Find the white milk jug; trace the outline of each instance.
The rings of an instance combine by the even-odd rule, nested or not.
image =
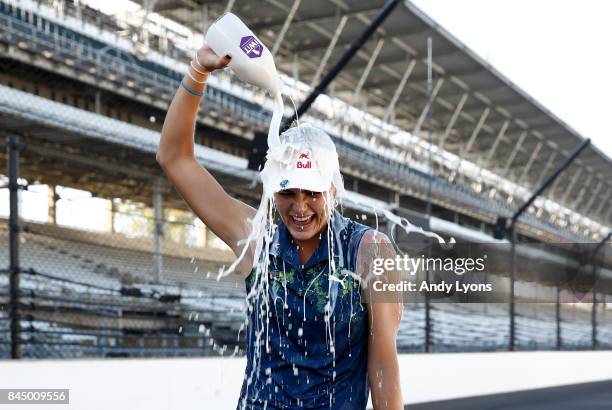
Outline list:
[[[205,41],[218,56],[230,55],[232,58],[229,66],[241,80],[268,90],[273,97],[280,93],[280,85],[274,61],[272,55],[265,45],[255,35],[237,16],[231,13],[226,13],[213,23],[206,34]]]

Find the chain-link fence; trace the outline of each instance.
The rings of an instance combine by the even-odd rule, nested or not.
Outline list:
[[[10,299],[9,274],[8,270],[4,264],[0,271],[0,358],[6,359],[11,357],[11,341],[10,324],[11,324],[9,311],[8,311]]]
[[[218,354],[243,354],[245,321],[245,289],[243,280],[231,276],[218,281],[217,272],[235,259],[229,249],[188,210],[178,196],[156,176],[148,183],[148,203],[113,197],[94,196],[91,191],[19,178],[17,190],[18,228],[11,232],[9,219],[4,219],[0,229],[0,262],[3,268],[0,278],[2,357],[9,357],[16,340],[21,357],[196,356]],[[398,351],[403,352],[495,351],[509,348],[509,303],[447,303],[431,301],[407,303],[398,338]],[[517,303],[515,313],[516,328],[515,345],[520,350],[563,349],[593,349],[593,322],[596,326],[598,348],[610,347],[610,312],[605,293],[599,293],[595,321],[589,296],[581,303],[550,303],[551,287],[542,285],[542,294],[548,293],[540,303]],[[19,278],[16,295],[10,293],[11,243],[18,245],[18,261],[13,267]],[[97,173],[88,180],[89,186],[120,184],[111,171]],[[10,186],[0,190],[0,217],[9,218]],[[20,159],[30,159],[28,151],[37,152],[35,139],[26,145],[18,143]],[[67,173],[78,171],[68,158],[56,166]],[[17,315],[9,315],[11,301],[16,301]],[[16,323],[18,331],[11,336],[10,322]],[[24,170],[29,173],[33,170],[24,164]],[[11,185],[4,176],[4,186]],[[572,299],[561,295],[561,301]]]
[[[169,58],[162,62],[140,59],[115,40],[105,42],[59,24],[58,20],[0,0],[0,114],[2,135],[19,135],[18,156],[21,160],[19,199],[16,204],[21,220],[11,228],[7,177],[3,177],[0,195],[0,247],[0,357],[8,358],[16,344],[21,357],[84,357],[243,354],[244,342],[244,282],[233,278],[216,281],[218,269],[234,260],[230,251],[192,214],[166,181],[154,159],[162,119],[186,64],[192,50],[177,49],[169,42],[163,50]],[[397,200],[400,207],[431,189],[434,200],[449,207],[433,206],[433,214],[461,225],[463,220],[492,231],[490,215],[510,215],[509,200],[470,188],[470,178],[451,180],[442,172],[433,180],[426,165],[431,152],[416,137],[395,135],[396,143],[389,136],[392,128],[373,130],[371,115],[351,116],[347,105],[334,102],[326,113],[314,106],[309,118],[329,131],[335,139],[349,187],[386,203]],[[253,131],[267,128],[270,118],[267,98],[225,72],[210,78],[195,133],[196,155],[231,194],[253,205],[259,200],[254,172],[246,169]],[[510,313],[508,303],[408,303],[399,332],[397,349],[402,352],[431,351],[491,351],[508,349]],[[601,292],[593,316],[592,303],[532,303],[516,306],[516,349],[586,349],[612,346],[612,318],[606,293]],[[581,241],[580,222],[562,229],[530,208],[522,219],[529,231]],[[100,23],[100,31],[114,30],[110,16]],[[0,164],[4,169],[11,163],[2,146]],[[18,261],[11,263],[10,250],[19,247]],[[20,280],[11,293],[11,274]],[[433,157],[445,165],[444,152]],[[293,97],[304,99],[303,89]]]
[[[149,204],[113,198],[92,197],[91,192],[60,186],[31,184],[25,179],[19,179],[17,208],[21,218],[11,234],[10,219],[3,219],[0,230],[0,263],[3,268],[0,278],[2,357],[11,357],[11,347],[18,345],[19,357],[56,358],[72,357],[173,356],[224,354],[241,354],[244,342],[238,330],[243,325],[244,284],[233,278],[217,280],[219,270],[233,261],[233,256],[227,247],[188,210],[163,208],[161,218],[157,218],[152,200]],[[9,188],[1,191],[0,217],[9,218]],[[11,269],[18,281],[16,292],[12,296],[9,287]],[[10,247],[18,247],[18,260],[10,260]],[[15,321],[18,331],[11,336],[10,323]],[[8,315],[12,302],[16,308],[16,314]],[[159,196],[166,199],[172,194],[164,193]],[[18,240],[11,242],[10,235],[15,235]]]

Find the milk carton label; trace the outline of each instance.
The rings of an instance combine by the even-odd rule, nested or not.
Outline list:
[[[261,43],[253,36],[246,36],[241,38],[240,47],[246,55],[250,58],[257,58],[261,56],[263,51],[263,47]]]

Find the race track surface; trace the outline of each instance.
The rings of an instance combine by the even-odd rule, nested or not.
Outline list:
[[[523,410],[589,410],[612,409],[612,381],[608,381],[579,384],[548,388],[467,398],[405,406],[405,409],[414,410]]]

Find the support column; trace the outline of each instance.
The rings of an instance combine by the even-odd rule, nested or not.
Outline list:
[[[224,13],[228,13],[231,12],[233,7],[235,3],[235,0],[229,0],[224,11]]]
[[[19,138],[10,135],[7,139],[8,172],[9,182],[9,207],[10,211],[9,218],[9,268],[10,296],[9,309],[11,344],[11,359],[19,359],[21,356],[20,331],[19,297],[20,289],[19,234],[20,230],[19,221],[19,187],[18,183],[19,173]]]
[[[292,66],[292,77],[296,84],[297,84],[298,80],[299,82],[300,70],[299,54],[297,51],[294,55]]]
[[[562,346],[561,327],[560,301],[560,293],[561,291],[558,283],[557,282],[556,293],[555,315],[556,325],[556,350],[561,350]]]
[[[115,219],[115,215],[117,211],[117,206],[113,197],[110,199],[109,220],[109,229],[110,233],[115,233],[115,225],[114,223]]]
[[[206,225],[205,224],[202,228],[202,234],[203,238],[202,243],[202,247],[204,248],[208,247],[207,236],[208,238],[208,229]]]
[[[351,98],[351,106],[355,100],[360,93],[378,56],[384,44],[384,39],[380,39],[377,44],[356,86]]]
[[[502,138],[504,137],[508,127],[510,125],[510,121],[506,120],[503,124],[487,154],[485,161],[485,166],[487,166],[490,162],[496,151]]]
[[[288,29],[299,7],[301,0],[294,0],[293,4],[289,12],[281,29],[276,38],[276,40],[271,51],[272,56],[276,56],[281,44]]]
[[[450,183],[454,182],[456,176],[460,169],[465,157],[470,150],[482,128],[490,111],[490,107],[486,107],[483,111],[468,141],[465,145],[460,152],[458,161],[456,166],[452,172],[450,178]]]
[[[82,12],[81,1],[79,0],[75,0],[74,3],[74,4],[76,11],[76,17],[82,25],[84,22],[82,19]]]
[[[348,16],[343,16],[340,20],[338,25],[328,46],[310,83],[311,88],[314,88],[316,84],[319,80],[325,66],[337,42],[348,19]]]
[[[607,212],[604,218],[604,222],[607,223],[609,221],[612,214],[612,207],[610,207],[610,208]]]
[[[463,148],[460,154],[460,160],[463,161],[464,157],[468,154],[471,148],[479,134],[483,126],[490,111],[489,107],[485,108],[480,117],[471,135],[469,140]]]
[[[56,185],[48,185],[48,216],[47,223],[53,225],[57,224],[57,218],[56,214],[57,208],[57,201],[59,200],[59,196],[56,191]]]
[[[603,181],[599,181],[598,184],[595,189],[584,208],[584,214],[589,216],[589,212],[596,199],[604,185]]]
[[[425,315],[424,332],[425,330],[424,339],[424,352],[428,353],[432,352],[433,348],[433,340],[432,336],[433,334],[431,312],[432,308],[430,298],[430,292],[426,290],[425,295],[425,301],[424,303]],[[428,289],[430,284],[430,271],[425,269],[425,281],[427,284]],[[428,255],[429,258],[429,252]]]
[[[561,178],[560,178],[555,181],[555,182],[551,187],[551,188],[548,193],[549,198],[552,200],[556,200],[555,191],[556,193],[557,188],[560,183]]]
[[[396,89],[392,98],[387,108],[383,117],[383,121],[388,121],[393,115],[393,119],[392,124],[395,120],[395,106],[399,98],[405,87],[407,81],[410,76],[411,75],[416,64],[416,59],[412,59],[409,63],[401,79],[397,89]]]
[[[562,198],[560,202],[560,203],[565,204],[574,186],[580,177],[580,176],[582,172],[582,168],[579,168],[576,173],[575,173]]]
[[[517,183],[519,185],[523,182],[528,175],[531,168],[535,160],[538,156],[542,146],[542,142],[539,142],[536,146],[532,154],[523,170],[523,171]]]
[[[430,106],[432,106],[436,98],[438,93],[442,86],[444,82],[444,78],[439,78],[431,94],[430,101],[426,104],[421,113],[413,130],[412,135],[417,136],[426,118],[428,113],[430,110]]]
[[[576,198],[572,204],[570,208],[571,209],[575,209],[577,205],[581,202],[585,195],[594,178],[594,174],[591,174],[587,180],[583,185]]]
[[[395,208],[399,208],[400,204],[400,195],[398,192],[394,192],[393,195],[393,199],[392,203]]]
[[[592,301],[591,322],[591,326],[592,350],[597,350],[598,346],[597,329],[597,302],[596,281],[593,285],[592,294]],[[594,273],[597,268],[594,264],[593,269]],[[595,261],[592,262],[595,264]],[[593,274],[596,275],[596,273]]]
[[[143,3],[145,13],[142,20],[141,33],[142,38],[142,42],[145,47],[145,49],[148,53],[149,47],[149,29],[148,24],[149,16],[153,11],[157,0],[144,0],[144,5]]]
[[[447,139],[462,111],[464,105],[469,97],[469,93],[464,93],[461,98],[455,109],[442,137],[439,141],[438,146],[441,152],[443,151],[446,139]]]
[[[540,175],[536,184],[538,186],[543,185],[541,184],[545,181],[544,180],[548,174],[548,172],[552,165],[558,154],[559,153],[555,151],[549,158],[545,167]],[[554,192],[556,188],[556,185],[560,179],[557,179],[551,189],[550,192],[551,198],[554,193]]]
[[[97,114],[101,114],[101,93],[100,91],[96,91],[95,96],[95,113]],[[100,65],[97,66],[100,67]]]
[[[515,337],[516,326],[515,321],[515,286],[514,286],[516,274],[515,270],[516,268],[516,239],[517,241],[516,226],[511,224],[509,233],[511,242],[510,261],[510,291],[509,320],[510,324],[509,333],[509,351],[515,351],[516,347],[515,342],[516,342]]]
[[[163,208],[161,186],[161,182],[159,179],[154,182],[153,193],[154,221],[155,225],[154,230],[154,264],[153,269],[155,280],[160,282],[163,266],[162,253],[163,225]]]
[[[209,15],[208,4],[204,3],[202,4],[201,15],[201,27],[202,33],[206,33],[208,31],[209,25]],[[229,1],[231,2],[228,5],[229,11],[233,5],[233,1]]]
[[[610,199],[612,195],[612,188],[609,188],[607,192],[607,194],[605,194],[603,198],[606,198],[602,201],[601,201],[599,205],[596,210],[595,209],[594,215],[599,215],[602,211],[603,209]]]
[[[501,175],[508,179],[508,172],[509,174],[510,167],[516,156],[520,150],[525,139],[528,133],[527,131],[523,131],[521,134],[517,143],[513,149],[505,164],[504,169],[501,173]]]

